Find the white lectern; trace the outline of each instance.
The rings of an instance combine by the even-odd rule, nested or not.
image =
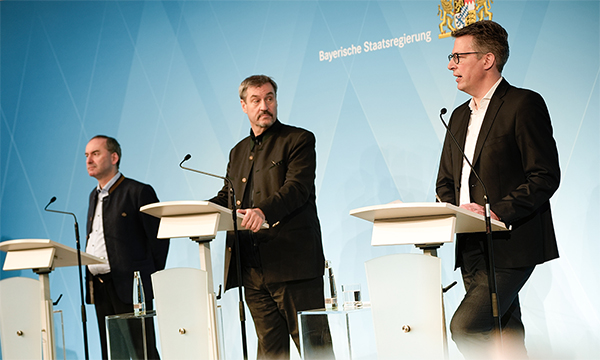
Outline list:
[[[0,243],[0,250],[7,252],[4,265],[2,270],[18,270],[31,269],[39,275],[39,284],[41,292],[41,327],[43,358],[46,360],[55,359],[56,355],[54,334],[53,313],[53,303],[50,294],[49,273],[57,267],[78,266],[77,255],[77,250],[56,242],[46,239],[20,239],[5,241]],[[81,265],[100,264],[105,263],[106,260],[81,252]]]
[[[161,219],[157,238],[169,238],[188,237],[199,243],[201,270],[205,272],[206,276],[200,276],[194,272],[194,269],[189,269],[186,276],[188,280],[195,279],[206,279],[202,281],[197,280],[203,291],[206,291],[208,319],[209,353],[210,359],[220,359],[216,320],[216,301],[213,282],[210,247],[210,241],[215,238],[218,231],[226,231],[233,230],[233,222],[231,210],[207,201],[171,201],[152,204],[141,207],[141,211]],[[174,308],[185,306],[181,303],[184,299],[175,302],[176,298],[162,306],[158,295],[162,292],[160,284],[155,290],[157,318],[159,326],[163,357],[167,358],[171,355],[177,357],[181,356],[185,342],[181,343],[181,336],[192,337],[194,332],[187,326],[173,327],[172,321],[168,321],[164,318],[172,317],[168,320],[178,320],[180,324],[186,322]],[[175,278],[181,278],[181,269],[169,269],[158,273],[169,272],[173,273],[172,281],[165,280],[165,276],[153,276],[153,284],[157,279],[163,284],[176,284]],[[196,308],[201,308],[205,301],[196,301],[192,306]],[[190,351],[197,346],[197,341],[189,341]],[[171,294],[164,290],[165,295],[172,295],[174,291],[180,292],[171,285]],[[204,331],[196,331],[196,334],[204,334]],[[238,214],[238,223],[243,217]],[[173,316],[161,316],[167,313]],[[173,334],[179,339],[172,338]],[[189,356],[198,356],[193,353]]]
[[[438,248],[444,243],[452,242],[456,233],[485,232],[485,220],[483,216],[447,203],[390,203],[351,210],[350,214],[373,223],[373,230],[371,244],[375,246],[413,244],[423,250],[425,254],[398,254],[385,256],[367,261],[365,265],[367,273],[378,354],[382,358],[431,359],[447,358],[447,344],[445,318],[442,297],[441,274],[441,260],[436,257]],[[492,231],[507,230],[503,223],[492,219]]]
[[[485,232],[485,220],[483,216],[447,203],[391,203],[360,208],[351,210],[349,214],[373,223],[373,233],[371,245],[375,246],[382,245],[397,245],[414,244],[419,247],[428,248],[448,242],[452,242],[456,233]],[[492,219],[492,231],[502,231],[507,229],[503,223]]]

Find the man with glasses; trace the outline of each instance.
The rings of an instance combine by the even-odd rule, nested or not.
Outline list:
[[[492,218],[504,222],[511,230],[493,234],[493,247],[496,270],[496,282],[501,328],[501,348],[503,358],[518,359],[527,358],[518,294],[537,265],[559,257],[551,214],[549,199],[559,186],[560,174],[558,155],[548,110],[542,97],[535,92],[511,86],[501,74],[509,55],[508,34],[499,24],[491,21],[480,21],[453,32],[454,47],[449,59],[448,68],[456,78],[457,88],[473,97],[453,111],[449,126],[487,189]],[[488,281],[487,259],[485,250],[486,234],[482,233],[457,235],[456,252],[456,268],[460,267],[466,292],[465,296],[455,313],[450,324],[453,339],[466,359],[486,359],[494,356],[497,347]],[[484,190],[460,151],[447,135],[443,147],[437,181],[436,192],[441,200],[484,215]]]

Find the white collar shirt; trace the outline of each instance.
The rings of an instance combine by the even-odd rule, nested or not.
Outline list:
[[[98,183],[96,191],[98,192],[95,210],[92,221],[92,229],[89,235],[86,248],[86,252],[90,254],[101,258],[108,259],[103,227],[103,201],[109,194],[110,189],[120,177],[122,173],[118,172],[102,189]],[[88,265],[88,269],[93,275],[106,274],[111,271],[109,261],[105,264]]]
[[[464,148],[465,157],[472,163],[476,144],[486,112],[492,96],[503,78],[502,77],[495,83],[481,100],[477,107],[473,97],[469,103],[471,111]],[[459,205],[471,203],[469,184],[469,179],[471,172],[471,168],[466,160],[464,158],[461,175],[460,197]]]

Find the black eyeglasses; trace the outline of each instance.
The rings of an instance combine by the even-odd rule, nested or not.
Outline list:
[[[460,63],[460,56],[471,54],[478,54],[482,52],[465,52],[463,53],[453,53],[449,55],[448,56],[448,61],[452,60],[453,59],[456,65]]]

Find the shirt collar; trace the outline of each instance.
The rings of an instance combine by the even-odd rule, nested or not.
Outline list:
[[[472,112],[479,111],[486,111],[490,101],[495,91],[503,79],[503,77],[500,77],[497,81],[484,96],[480,102],[480,103],[477,109],[476,110],[474,98],[470,99],[469,106]]]
[[[273,124],[262,133],[258,136],[255,136],[253,131],[254,130],[250,129],[250,137],[252,140],[253,147],[255,144],[259,145],[263,142],[262,141],[266,139],[274,133],[276,128],[277,129],[280,125],[280,124],[279,120],[276,120]]]
[[[117,172],[113,178],[102,188],[101,189],[100,184],[97,185],[97,189],[98,193],[104,193],[108,194],[108,193],[110,189],[116,182],[121,176],[121,174],[118,170]]]

